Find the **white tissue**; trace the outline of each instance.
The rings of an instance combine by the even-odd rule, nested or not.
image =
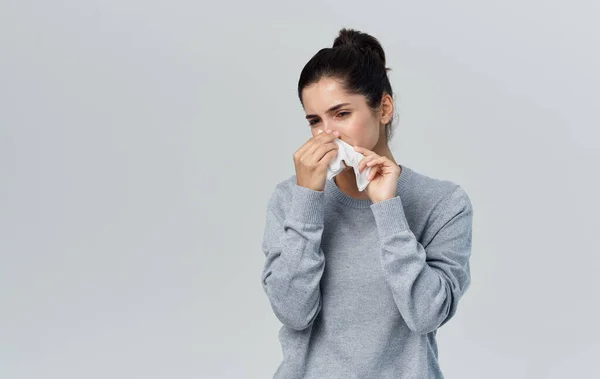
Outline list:
[[[357,187],[359,191],[363,191],[371,181],[367,179],[372,167],[367,167],[361,172],[358,171],[358,164],[365,156],[354,150],[355,149],[351,145],[338,138],[333,140],[338,146],[339,148],[335,158],[329,163],[327,171],[327,179],[331,179],[339,173],[344,170],[345,166],[342,160],[346,162],[347,165],[353,167],[356,178]],[[319,129],[318,134],[323,132]]]

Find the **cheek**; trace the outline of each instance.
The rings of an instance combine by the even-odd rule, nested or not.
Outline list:
[[[360,137],[365,134],[368,128],[368,124],[364,118],[358,115],[354,115],[345,120],[343,126],[347,134],[351,134],[355,137]]]
[[[355,117],[348,121],[348,122],[345,126],[346,134],[353,138],[357,145],[368,149],[372,149],[377,142],[378,138],[378,130],[377,126],[373,124],[373,120],[367,117]]]

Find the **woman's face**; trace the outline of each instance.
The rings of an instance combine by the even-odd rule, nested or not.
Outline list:
[[[317,135],[319,129],[324,130],[328,129],[340,131],[342,140],[354,146],[359,146],[372,150],[379,140],[382,127],[379,119],[372,111],[363,95],[346,93],[337,79],[324,77],[317,82],[305,87],[302,91],[302,100],[307,119],[313,136]]]

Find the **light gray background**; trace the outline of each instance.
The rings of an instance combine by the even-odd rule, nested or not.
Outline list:
[[[399,119],[392,149],[398,161],[426,175],[459,183],[469,194],[475,207],[471,286],[453,320],[438,331],[440,361],[447,378],[529,378],[559,379],[598,376],[597,359],[600,349],[598,214],[598,112],[600,9],[597,1],[496,1],[424,2],[304,1],[300,2],[96,1],[0,1],[0,378],[269,378],[282,358],[277,335],[280,326],[259,283],[264,258],[261,247],[266,202],[277,182],[294,174],[292,155],[310,136],[295,90],[302,65],[320,48],[330,46],[340,27],[353,27],[378,37],[387,53]]]

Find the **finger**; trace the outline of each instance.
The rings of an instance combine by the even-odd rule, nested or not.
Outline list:
[[[335,155],[339,149],[338,145],[333,142],[329,142],[331,143],[326,143],[319,146],[314,153],[313,152],[312,158],[315,163],[319,162],[323,159],[325,155],[331,152]]]
[[[300,157],[304,156],[312,147],[316,136],[313,135],[313,136],[308,139],[296,152],[296,155]]]
[[[388,158],[383,156],[368,162],[367,167],[376,168],[378,173],[383,176],[389,174],[393,174],[397,170],[394,163]]]
[[[380,170],[380,166],[373,166],[375,167],[371,167],[371,170],[367,178],[367,180],[371,181],[376,177]]]
[[[376,154],[372,154],[370,155],[365,157],[360,160],[358,166],[359,172],[361,172],[367,167],[367,163],[370,161],[379,157],[380,156]]]
[[[332,137],[330,133],[324,132],[320,128],[316,135],[314,135],[306,141],[304,145],[296,152],[299,157],[306,155],[313,155],[319,145],[320,146],[324,140],[332,140],[336,137]]]
[[[367,162],[367,166],[380,165],[385,165],[383,166],[389,165],[389,160],[384,156],[379,156]]]
[[[315,154],[320,147],[321,146],[329,143],[333,143],[333,142],[337,137],[332,134],[334,133],[325,132],[321,132],[323,133],[318,133],[318,135],[314,137],[313,138],[313,142],[311,146],[307,149],[307,153],[313,155]]]
[[[319,160],[319,164],[320,163],[327,165],[334,159],[337,154],[337,149],[335,149],[330,151],[329,151],[323,155],[323,157]]]

